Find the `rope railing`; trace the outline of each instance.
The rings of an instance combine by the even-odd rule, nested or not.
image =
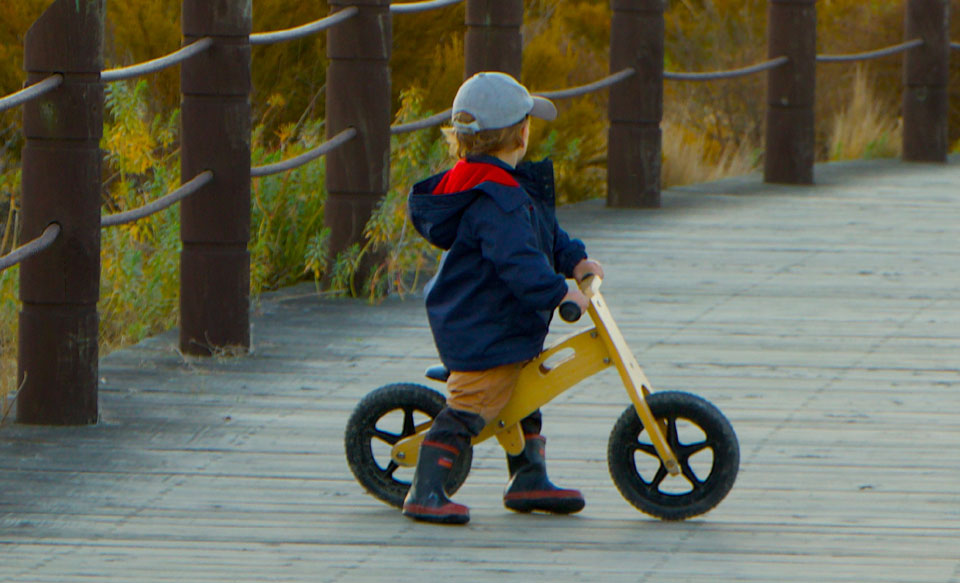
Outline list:
[[[437,126],[450,119],[452,109],[449,108],[441,112],[421,120],[391,126],[390,133],[393,135],[397,135]]]
[[[426,11],[445,7],[461,3],[465,0],[428,0],[426,1],[403,3],[392,3],[390,6],[391,13],[398,14],[406,14]]]
[[[819,62],[829,63],[859,61],[879,58],[901,53],[921,46],[925,43],[921,38],[909,41],[888,47],[872,51],[851,54],[837,55],[817,55],[816,60]]]
[[[62,75],[58,74],[54,74],[39,82],[0,99],[0,112],[16,107],[39,97],[53,90],[61,85],[64,79]]]
[[[785,64],[790,60],[786,57],[779,57],[751,66],[731,70],[699,73],[675,72],[664,72],[664,78],[669,80],[682,81],[705,81],[736,78],[753,74],[765,71],[779,67]]]
[[[341,23],[355,16],[360,10],[355,7],[349,7],[334,14],[304,25],[294,28],[271,32],[251,34],[249,38],[251,45],[263,45],[299,39],[324,30]],[[397,4],[391,4],[390,11],[395,14],[420,12],[444,7],[460,3],[465,0],[428,0],[428,1]]]
[[[209,49],[214,43],[213,39],[204,37],[174,52],[162,57],[127,67],[106,70],[101,73],[101,79],[104,83],[108,83],[130,79],[157,72],[178,64]]]
[[[251,177],[260,177],[275,174],[294,169],[301,166],[330,152],[346,143],[355,137],[358,133],[356,129],[351,127],[340,132],[326,142],[315,148],[297,156],[281,162],[251,168]]]
[[[588,84],[567,89],[535,92],[536,95],[551,99],[565,99],[580,96],[612,86],[634,75],[637,72],[632,68],[627,68],[602,79]]]
[[[249,38],[251,45],[264,45],[293,40],[305,37],[329,28],[345,21],[358,14],[359,9],[352,6],[319,20],[294,28],[271,32],[251,34]]]
[[[57,239],[61,231],[60,225],[54,223],[49,225],[39,237],[16,249],[7,255],[0,257],[0,272],[17,264],[30,257],[37,254],[51,246]]]
[[[101,227],[110,227],[133,222],[147,217],[169,207],[194,193],[213,180],[213,171],[208,170],[201,173],[175,190],[157,200],[135,209],[105,216],[101,220]]]

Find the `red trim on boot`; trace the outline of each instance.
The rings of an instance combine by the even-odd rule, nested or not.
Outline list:
[[[432,447],[446,451],[454,455],[459,455],[460,450],[454,446],[444,443],[433,441],[428,440],[424,440],[421,445],[424,446]]]
[[[402,514],[412,519],[429,522],[451,524],[466,524],[469,520],[469,509],[465,506],[451,501],[439,507],[431,507],[420,504],[406,503],[403,505]]]

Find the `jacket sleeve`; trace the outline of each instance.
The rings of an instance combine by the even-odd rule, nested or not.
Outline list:
[[[493,264],[498,276],[521,302],[532,310],[552,310],[557,307],[568,291],[565,279],[553,269],[544,253],[538,249],[529,211],[526,204],[505,212],[487,197],[480,197],[465,218],[471,222],[471,229],[478,240],[482,256]]]
[[[567,233],[560,227],[558,221],[554,220],[554,263],[558,272],[562,273],[569,278],[573,278],[573,270],[580,261],[587,258],[587,254],[583,242],[578,239],[571,239]]]

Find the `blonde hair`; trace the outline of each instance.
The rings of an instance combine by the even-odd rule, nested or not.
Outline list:
[[[526,117],[518,123],[502,129],[484,130],[471,134],[459,132],[453,127],[445,127],[441,129],[449,147],[450,154],[458,159],[485,154],[492,154],[503,151],[508,152],[523,147],[523,126],[528,121]],[[465,112],[458,112],[454,118],[457,123],[469,124],[476,120],[473,116]]]

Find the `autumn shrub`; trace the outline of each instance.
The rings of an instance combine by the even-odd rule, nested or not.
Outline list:
[[[299,281],[310,271],[304,265],[304,256],[321,257],[326,254],[324,239],[325,167],[322,159],[290,171],[254,179],[251,190],[251,290],[255,296],[265,289],[276,289]],[[252,135],[252,165],[257,166],[274,163],[301,154],[325,141],[322,121],[313,119],[284,124],[271,137],[267,131],[273,108],[283,107],[283,100],[275,95],[269,101],[271,105],[258,120]]]
[[[668,70],[683,71],[723,70],[760,62],[767,58],[767,0],[684,0],[668,3],[666,15],[666,66]],[[742,149],[741,139],[752,144],[762,144],[764,121],[766,76],[761,74],[735,80],[704,83],[671,82],[666,85],[665,117],[706,136],[708,147]],[[882,112],[885,127],[899,116],[902,82],[902,55],[867,61],[858,67],[847,64],[822,64],[817,67],[815,116],[816,120],[817,161],[826,161],[834,158],[837,115],[848,117],[857,113],[849,108],[851,99],[857,99],[856,91],[868,90],[877,112]],[[818,3],[817,54],[844,54],[863,52],[903,42],[904,0],[823,0]],[[950,67],[950,137],[954,141],[960,138],[960,67]],[[960,0],[951,0],[951,39],[960,38]],[[896,132],[891,132],[884,148],[871,148],[869,154],[875,156],[896,155]]]
[[[44,11],[51,0],[17,0],[0,3],[0,95],[5,95],[19,88],[23,84],[24,75],[22,70],[23,60],[23,46],[26,33],[30,26]]]
[[[391,178],[389,191],[374,210],[365,230],[366,241],[362,244],[355,244],[337,257],[331,268],[331,292],[370,297],[374,301],[390,294],[402,295],[417,290],[425,279],[423,275],[431,273],[439,257],[439,251],[427,243],[416,231],[408,219],[406,207],[407,194],[415,182],[425,179],[450,164],[449,153],[437,129],[409,133],[392,136]],[[404,123],[428,117],[433,111],[421,109],[423,96],[421,90],[409,90],[401,95],[401,107],[396,116],[396,123]],[[366,273],[360,270],[367,259]]]
[[[567,88],[589,83],[608,75],[608,52],[610,13],[609,4],[582,0],[569,0],[563,4],[546,0],[528,3],[524,28],[523,81],[533,92]],[[606,125],[607,91],[601,91],[576,98],[557,101],[559,113],[557,120],[548,123],[534,120],[531,130],[532,158],[551,156],[555,163],[558,202],[562,204],[606,196],[606,174],[605,167],[607,134]]]
[[[757,63],[766,59],[766,0],[690,0],[682,2],[670,2],[666,12],[665,67],[668,71],[699,72],[727,70]],[[752,75],[732,80],[702,82],[670,81],[666,83],[664,101],[665,117],[674,127],[701,135],[707,150],[704,154],[707,159],[723,157],[725,150],[741,148],[739,143],[762,144],[764,109],[760,96],[764,95],[765,75]],[[665,130],[664,140],[672,139]],[[669,156],[664,164],[671,163]]]
[[[179,286],[179,210],[174,206],[137,222],[103,229],[101,233],[101,259],[100,342],[106,348],[130,344],[175,325]],[[115,83],[107,86],[104,136],[101,142],[106,170],[103,197],[104,213],[114,213],[139,207],[162,196],[179,186],[178,111],[167,114],[152,114],[147,106],[149,84],[142,80],[136,83]]]

